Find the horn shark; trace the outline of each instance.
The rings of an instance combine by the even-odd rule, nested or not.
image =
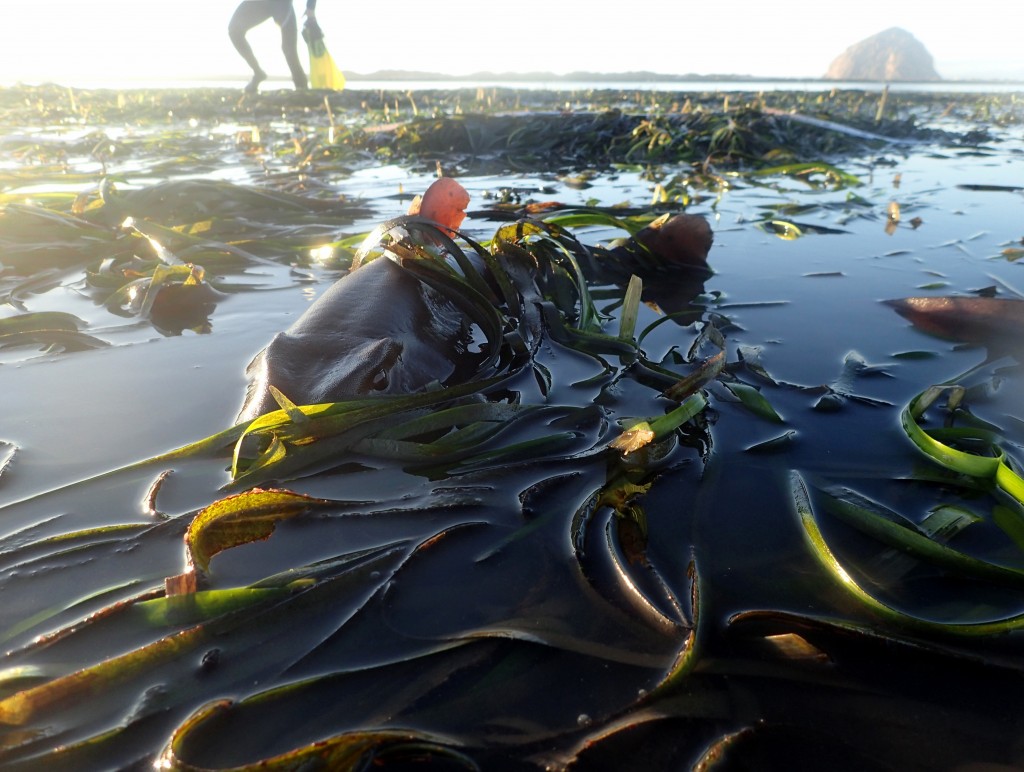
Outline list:
[[[292,326],[277,335],[247,365],[248,389],[236,422],[243,422],[280,408],[271,385],[297,404],[318,404],[371,393],[411,393],[456,379],[476,364],[470,322],[452,300],[430,287],[386,254],[347,273],[318,298]],[[627,265],[642,251],[646,257],[683,271],[700,266],[706,271],[706,257],[712,242],[712,231],[703,217],[682,214],[654,222],[626,245],[612,250]],[[442,178],[433,183],[421,199],[414,201],[409,213],[431,220],[453,236],[463,220],[470,196],[454,179]]]

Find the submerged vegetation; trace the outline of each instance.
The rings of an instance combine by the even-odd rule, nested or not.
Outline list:
[[[86,769],[156,764],[165,769],[429,768],[450,769],[724,769],[754,761],[774,768],[909,769],[984,762],[1017,764],[1024,538],[1024,463],[1013,336],[965,339],[987,347],[982,363],[942,367],[958,353],[902,346],[872,364],[899,321],[858,341],[872,353],[829,347],[828,382],[788,374],[785,351],[812,343],[747,329],[785,302],[713,281],[712,265],[671,266],[630,240],[664,214],[729,212],[729,191],[750,190],[757,217],[718,221],[718,245],[747,223],[747,271],[764,244],[846,236],[864,220],[878,233],[913,232],[937,212],[920,193],[879,192],[870,178],[901,154],[961,153],[1002,160],[996,144],[1020,134],[1022,101],[1012,96],[943,97],[866,93],[737,95],[442,93],[279,95],[240,101],[234,92],[78,92],[49,87],[0,91],[4,128],[0,174],[0,378],[52,362],[101,367],[103,351],[142,352],[153,331],[185,344],[167,355],[167,371],[195,364],[189,345],[241,317],[290,314],[306,285],[335,279],[355,261],[392,258],[460,307],[474,327],[474,367],[457,385],[308,406],[278,394],[280,409],[237,426],[190,425],[193,442],[175,450],[153,445],[136,463],[65,485],[38,478],[32,494],[6,504],[0,535],[0,762],[10,769]],[[405,169],[417,184],[435,173],[496,176],[459,235],[387,210],[406,190],[363,196],[357,174],[386,164]],[[21,445],[14,422],[0,429],[0,494],[36,448]],[[926,289],[976,293],[975,322],[1012,283],[952,287],[947,264]],[[631,175],[643,194],[611,203],[588,192],[616,176]],[[232,342],[249,356],[266,338],[256,323]],[[852,260],[803,273],[810,282],[841,278]],[[1017,224],[994,259],[1012,268]],[[798,324],[838,337],[828,318]],[[52,417],[96,408],[69,400]],[[123,375],[144,390],[158,372]],[[912,322],[935,328],[927,303]],[[1015,188],[975,178],[999,195]]]

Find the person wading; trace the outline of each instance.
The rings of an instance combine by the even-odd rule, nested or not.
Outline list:
[[[298,26],[292,0],[244,0],[237,7],[229,23],[229,36],[235,48],[253,71],[253,77],[244,89],[247,94],[257,94],[259,84],[267,78],[266,72],[261,68],[246,38],[248,31],[272,17],[281,30],[282,50],[290,70],[296,90],[308,89],[307,77],[299,58],[298,49]],[[315,10],[316,0],[306,0],[306,21],[315,21]]]

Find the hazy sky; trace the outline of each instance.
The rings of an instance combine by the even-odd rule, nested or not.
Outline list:
[[[1024,78],[1017,0],[974,0],[940,5],[930,0],[853,0],[844,4],[818,0],[774,0],[770,2],[667,0],[609,3],[590,0],[517,0],[511,3],[480,0],[370,0],[319,0],[317,13],[331,53],[343,71],[364,73],[382,69],[407,69],[462,74],[485,70],[498,72],[647,70],[662,73],[721,73],[820,78],[834,57],[853,43],[894,25],[912,32],[931,52],[942,77]],[[247,79],[247,70],[227,40],[226,25],[237,3],[233,0],[40,0],[4,4],[7,19],[0,23],[0,84],[54,82],[84,86],[101,79],[188,79],[208,76]],[[273,76],[286,74],[275,26],[270,22],[249,34],[263,67]],[[306,1],[295,0],[300,14]]]

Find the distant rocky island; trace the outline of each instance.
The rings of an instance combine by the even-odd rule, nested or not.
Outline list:
[[[922,43],[903,28],[893,27],[856,43],[834,59],[824,76],[824,80],[900,82],[942,81],[934,67],[933,58]],[[593,82],[607,83],[684,82],[741,82],[770,80],[799,81],[807,78],[780,78],[739,74],[666,74],[647,71],[631,71],[614,73],[576,72],[557,74],[549,72],[478,72],[461,75],[394,70],[381,70],[368,74],[350,73],[350,77],[357,80],[394,81],[482,82],[531,82],[570,83]]]
[[[833,61],[824,76],[825,80],[897,82],[901,81],[920,82],[938,81],[942,79],[935,69],[932,57],[923,44],[909,32],[901,28],[893,27],[863,40],[849,47]]]
[[[455,75],[442,73],[402,70],[380,70],[367,73],[345,71],[352,81],[413,82],[433,81],[440,83],[543,83],[560,84],[599,83],[603,84],[664,83],[779,82],[803,82],[817,79],[805,77],[783,77],[730,73],[702,74],[697,73],[669,74],[646,71],[632,71],[611,73],[580,71],[561,74],[549,72],[497,72],[483,71]],[[833,81],[903,82],[936,82],[944,80],[935,69],[933,57],[923,44],[904,28],[892,27],[852,45],[833,60],[822,79]]]

